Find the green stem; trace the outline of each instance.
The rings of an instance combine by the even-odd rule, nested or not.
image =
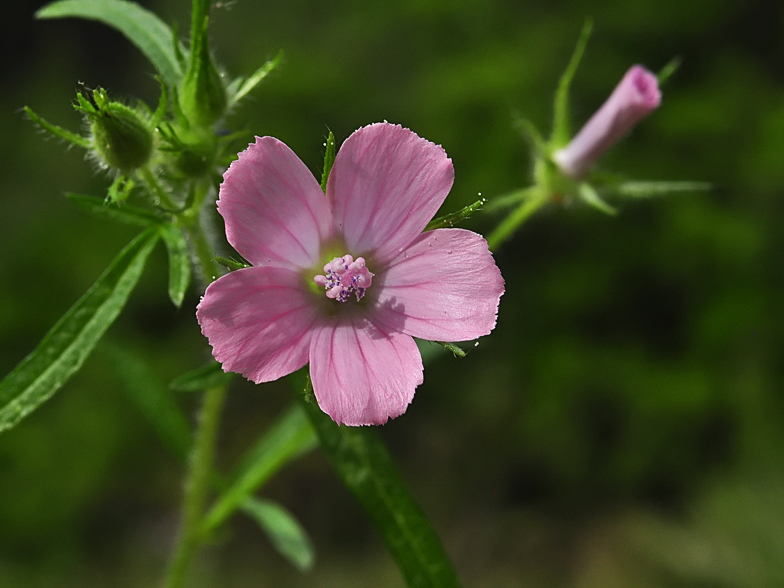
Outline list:
[[[138,172],[150,191],[165,209],[171,211],[175,210],[177,206],[168,193],[159,183],[154,173],[147,167],[145,166],[138,169]]]
[[[177,545],[164,584],[164,588],[177,588],[183,585],[193,556],[202,540],[200,530],[208,492],[218,426],[221,411],[226,395],[227,386],[223,385],[206,390],[199,419],[193,451],[191,455],[186,482],[181,527]]]
[[[222,275],[223,271],[215,259],[214,251],[201,225],[200,213],[210,187],[208,183],[202,182],[195,187],[196,193],[192,205],[178,217],[181,226],[186,233],[193,253],[198,262],[199,268],[207,285]]]
[[[546,203],[549,201],[549,194],[547,190],[540,188],[533,188],[529,197],[511,214],[504,219],[502,223],[491,232],[487,239],[490,250],[496,250],[504,241],[510,237],[517,228]]]

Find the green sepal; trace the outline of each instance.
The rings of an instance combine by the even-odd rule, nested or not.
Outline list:
[[[325,150],[324,163],[321,181],[321,187],[324,193],[326,193],[328,180],[336,155],[336,150],[334,134],[330,130],[325,143]]]
[[[299,406],[294,405],[278,419],[274,426],[268,430],[247,452],[230,477],[230,482],[201,522],[203,533],[209,533],[220,525],[240,507],[251,494],[257,490],[288,462],[312,450],[317,444],[316,436],[309,420]]]
[[[159,237],[158,228],[148,228],[124,248],[95,283],[66,313],[52,328],[33,352],[29,355],[7,376],[0,383],[0,431],[11,428],[61,388],[82,365],[104,333],[118,316],[140,276],[148,257]]]
[[[267,535],[274,548],[296,568],[303,573],[311,569],[315,561],[315,552],[312,541],[305,530],[292,514],[280,504],[272,501],[255,498],[249,498],[242,503],[241,510],[255,521]]]
[[[70,193],[65,194],[67,199],[76,205],[100,217],[118,221],[123,223],[145,227],[161,224],[165,219],[147,210],[126,204],[119,206],[115,206],[105,200],[94,196]]]
[[[561,78],[555,95],[553,129],[550,145],[554,151],[568,144],[571,138],[571,120],[569,108],[569,96],[570,86],[580,62],[590,36],[593,24],[592,19],[588,18],[584,24],[578,41],[567,68]]]
[[[606,203],[599,195],[592,185],[586,182],[581,182],[578,187],[578,195],[585,203],[606,214],[613,216],[618,213],[617,209]]]
[[[531,121],[522,117],[515,117],[514,122],[514,127],[518,129],[526,140],[530,143],[537,157],[545,157],[548,152],[548,146],[536,127]]]
[[[411,495],[375,427],[340,427],[316,406],[305,401],[298,392],[301,403],[335,472],[344,484],[354,495],[388,547],[409,587],[414,588],[459,588],[457,576],[437,534]],[[306,388],[311,387],[308,377]]]
[[[244,262],[234,260],[218,256],[213,259],[219,264],[225,267],[231,271],[247,268],[252,266]]]
[[[191,269],[190,254],[187,241],[181,229],[173,224],[167,223],[161,225],[161,234],[167,248],[169,264],[169,280],[168,289],[169,297],[176,307],[180,307],[191,280]]]
[[[662,87],[669,79],[680,67],[683,61],[680,56],[676,56],[669,62],[663,67],[657,75],[658,81],[659,86]]]
[[[476,212],[482,209],[487,200],[484,198],[457,211],[432,220],[427,224],[424,230],[427,231],[440,228],[452,227],[456,224],[469,218]]]
[[[140,49],[156,68],[169,86],[177,85],[182,78],[183,72],[172,45],[173,34],[170,28],[153,13],[135,3],[122,0],[61,0],[47,5],[36,12],[35,17],[41,19],[48,19],[74,17],[99,21],[118,30]]]
[[[227,109],[232,109],[274,70],[282,63],[284,53],[281,49],[274,58],[269,60],[248,78],[239,77],[235,79],[227,86],[226,90],[229,104]]]
[[[154,129],[160,125],[164,118],[167,112],[169,99],[168,92],[166,84],[160,76],[155,76],[156,79],[161,87],[161,93],[156,111],[152,115],[150,121],[150,127]]]
[[[213,361],[206,365],[187,372],[177,377],[169,383],[169,388],[178,392],[201,392],[205,390],[227,384],[236,377],[236,374],[229,372],[224,372],[220,363]]]
[[[86,149],[90,149],[92,145],[89,139],[68,131],[47,121],[38,115],[29,107],[25,105],[24,110],[30,120],[54,136],[79,147]]]
[[[118,175],[111,184],[107,192],[107,201],[114,203],[122,203],[127,199],[136,183],[126,175]]]
[[[619,196],[629,198],[635,198],[639,199],[663,196],[679,192],[708,191],[712,189],[713,185],[707,182],[685,181],[627,181],[608,188]]]
[[[191,36],[190,59],[187,70],[179,87],[179,99],[182,113],[190,124],[208,128],[225,115],[228,104],[226,89],[222,78],[209,51],[208,37],[207,32],[209,19],[206,7],[198,11],[194,7]],[[203,13],[203,17],[199,21],[199,15]]]

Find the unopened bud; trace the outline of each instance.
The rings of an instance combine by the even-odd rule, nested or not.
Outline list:
[[[227,99],[226,90],[221,76],[210,54],[207,39],[207,26],[208,20],[205,16],[202,25],[201,34],[195,36],[188,68],[180,86],[179,93],[180,108],[189,123],[205,127],[209,127],[220,119],[225,113],[227,106]]]

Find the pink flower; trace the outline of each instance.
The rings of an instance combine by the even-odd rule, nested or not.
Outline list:
[[[661,99],[657,76],[641,66],[637,65],[630,68],[607,100],[566,147],[556,152],[553,157],[565,174],[576,179],[582,178],[598,158],[610,147],[625,135],[642,119],[659,106]]]
[[[254,266],[232,272],[211,283],[197,309],[198,320],[224,370],[238,372],[257,383],[275,380],[309,364],[316,401],[336,422],[351,425],[381,424],[405,411],[423,377],[422,359],[413,338],[448,341],[471,340],[493,330],[504,282],[482,236],[462,229],[443,229],[421,232],[449,193],[454,177],[453,165],[442,148],[401,127],[381,122],[357,130],[342,144],[329,177],[326,196],[306,166],[285,144],[272,137],[257,138],[228,169],[221,184],[218,208],[225,221],[228,242]]]

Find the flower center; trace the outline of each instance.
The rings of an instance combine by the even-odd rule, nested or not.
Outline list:
[[[327,297],[344,303],[354,294],[358,302],[364,297],[366,289],[371,286],[373,274],[366,268],[364,258],[358,257],[355,261],[352,256],[347,254],[342,257],[336,257],[324,266],[325,275],[316,275],[313,279],[317,285],[325,288]]]

